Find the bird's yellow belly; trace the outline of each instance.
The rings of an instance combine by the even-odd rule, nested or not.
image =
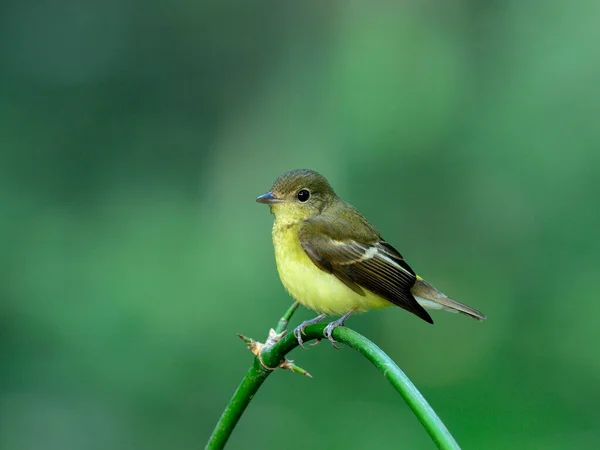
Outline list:
[[[310,259],[301,247],[298,237],[298,225],[290,227],[273,227],[273,239],[277,266],[280,278],[285,288],[296,301],[312,310],[330,315],[341,315],[353,309],[360,313],[369,309],[386,307],[392,305],[388,301],[366,290],[365,296],[359,295],[334,276],[319,269]]]

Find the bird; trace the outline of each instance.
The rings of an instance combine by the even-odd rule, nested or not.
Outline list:
[[[325,177],[313,170],[300,169],[287,172],[277,178],[268,192],[258,197],[257,202],[269,205],[274,218],[272,236],[277,269],[283,286],[296,302],[318,313],[316,317],[301,323],[293,332],[301,347],[306,326],[321,322],[328,316],[342,316],[326,325],[323,334],[337,349],[336,342],[332,335],[334,329],[345,324],[346,320],[353,314],[396,305],[433,325],[433,321],[426,309],[461,313],[480,321],[487,318],[483,313],[448,297],[414,272],[398,251],[384,239],[371,223],[353,206],[339,198]]]

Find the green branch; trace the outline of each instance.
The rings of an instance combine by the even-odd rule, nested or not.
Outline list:
[[[287,327],[287,326],[292,316],[295,312],[299,305],[299,303],[295,301],[288,309],[279,321],[277,327],[275,328],[275,332],[277,333],[281,333],[288,328]]]
[[[402,396],[429,434],[440,450],[460,449],[457,443],[431,407],[410,380],[388,355],[368,339],[347,327],[337,327],[332,336],[338,341],[347,345],[360,353],[382,372],[386,378]],[[283,363],[287,362],[286,368],[291,368],[285,357],[291,351],[299,345],[292,332],[271,341],[264,346],[246,338],[245,339],[251,349],[252,343],[257,346],[257,353],[261,356],[256,358],[224,411],[211,436],[206,448],[211,450],[223,448],[244,411],[262,384],[273,371]],[[325,325],[311,325],[306,328],[305,342],[322,338]],[[294,304],[279,322],[277,332],[282,332],[298,305]],[[275,335],[273,331],[271,338]]]

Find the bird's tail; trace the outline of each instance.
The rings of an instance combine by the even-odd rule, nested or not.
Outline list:
[[[456,313],[459,312],[480,321],[486,319],[486,316],[482,313],[466,305],[451,299],[442,293],[422,278],[417,275],[417,280],[411,291],[419,304],[425,308],[430,309],[438,309]]]

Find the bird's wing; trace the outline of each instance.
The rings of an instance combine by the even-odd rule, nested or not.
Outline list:
[[[416,280],[416,275],[397,250],[387,243],[381,240],[375,231],[373,240],[355,236],[341,238],[334,225],[313,219],[305,222],[299,230],[299,238],[302,247],[314,264],[327,273],[331,273],[360,295],[364,295],[363,288],[368,290],[430,323],[433,323],[431,317],[415,299],[410,291]]]

